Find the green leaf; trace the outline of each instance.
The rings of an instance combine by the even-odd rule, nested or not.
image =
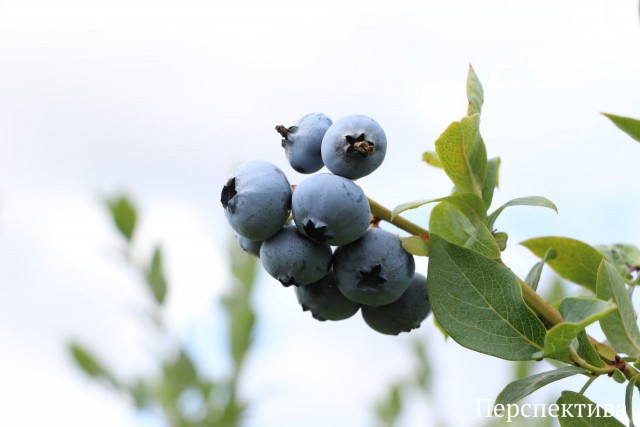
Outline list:
[[[137,214],[135,208],[129,199],[125,196],[119,196],[106,201],[108,207],[111,213],[114,223],[121,234],[125,237],[127,241],[131,241],[135,228],[137,220]]]
[[[615,244],[606,246],[604,245],[599,245],[594,247],[604,255],[609,262],[613,264],[628,284],[634,284],[633,274],[640,271],[640,251],[636,246],[625,244]]]
[[[578,374],[588,374],[588,370],[573,366],[567,366],[558,369],[537,374],[512,382],[503,389],[496,398],[495,405],[505,405],[512,404],[517,402],[539,389],[553,382]]]
[[[476,219],[470,219],[457,207],[448,202],[441,202],[431,211],[429,227],[431,233],[439,234],[440,236],[457,245],[466,247],[482,255],[492,259],[498,259],[501,253],[500,248],[493,235],[484,222]]]
[[[228,319],[228,333],[229,345],[234,364],[234,379],[238,375],[253,341],[253,333],[256,317],[251,300],[251,296],[255,282],[257,270],[257,258],[244,252],[235,242],[231,242],[231,266],[235,282],[230,292],[221,299]]]
[[[163,369],[165,383],[168,387],[171,393],[176,399],[181,394],[183,390],[192,385],[197,384],[197,371],[191,359],[184,349],[181,349],[172,359],[165,362]]]
[[[597,288],[596,293],[597,297],[603,300],[612,300],[618,306],[618,310],[611,313],[599,322],[605,335],[617,352],[618,351],[636,357],[640,357],[640,331],[636,322],[632,302],[622,278],[614,266],[605,260],[602,260],[597,273]]]
[[[556,251],[556,257],[547,261],[547,264],[562,277],[568,280],[581,285],[595,293],[597,273],[603,255],[594,248],[580,241],[574,239],[563,237],[541,237],[524,241],[521,244],[527,248],[537,256],[542,258],[550,248]]]
[[[442,165],[440,161],[436,152],[432,151],[427,151],[423,153],[422,158],[423,161],[432,166],[438,168],[442,168]]]
[[[577,336],[577,352],[578,356],[584,360],[591,365],[597,367],[604,367],[608,365],[600,358],[600,356],[590,341],[586,331],[581,331]]]
[[[632,138],[640,142],[640,120],[630,118],[606,113],[601,113],[608,118],[620,129],[626,133]]]
[[[610,302],[601,300],[596,298],[578,297],[567,297],[560,303],[559,310],[563,317],[564,321],[553,326],[547,333],[544,343],[544,357],[552,358],[564,361],[570,361],[570,350],[573,341],[578,335],[582,331],[589,325],[603,318],[616,309],[616,305]]]
[[[467,79],[466,88],[467,96],[469,103],[467,113],[468,116],[481,112],[481,108],[483,104],[484,100],[484,93],[483,88],[475,71],[473,67],[469,64],[468,74]]]
[[[425,199],[401,204],[395,207],[392,212],[392,219],[404,211],[417,208],[427,204],[446,201],[446,202],[450,203],[460,210],[463,214],[473,222],[485,221],[486,217],[486,211],[482,200],[474,194],[470,193],[457,193],[445,197],[434,199]]]
[[[493,228],[495,222],[498,217],[502,212],[502,211],[508,207],[515,206],[532,206],[545,207],[554,210],[557,214],[557,208],[555,204],[549,200],[543,197],[537,196],[528,196],[530,197],[517,198],[510,201],[502,205],[489,215],[487,223],[489,228]]]
[[[626,388],[625,395],[625,405],[626,413],[629,419],[629,427],[634,427],[635,425],[633,419],[633,393],[636,388],[636,384],[638,380],[638,376],[637,375],[630,379]]]
[[[402,239],[402,247],[408,252],[413,255],[420,256],[429,256],[429,248],[430,242],[428,236],[411,236]]]
[[[496,157],[488,160],[487,169],[485,180],[482,192],[482,196],[484,203],[487,208],[491,206],[495,189],[499,186],[499,170],[501,162],[500,158]]]
[[[401,384],[396,384],[391,387],[387,400],[377,405],[376,411],[380,420],[387,426],[393,426],[397,420],[402,408],[401,389]]]
[[[164,269],[162,259],[162,249],[160,246],[156,246],[152,258],[151,263],[146,272],[147,283],[156,302],[160,305],[162,305],[166,296],[168,287],[164,272]]]
[[[543,324],[524,302],[518,279],[508,268],[470,250],[454,245],[431,233],[431,252],[427,276],[429,297],[434,314],[446,332],[459,344],[472,350],[508,360],[526,360],[533,359],[535,354],[543,349],[545,328]]]
[[[480,118],[479,114],[463,117],[459,122],[453,122],[435,142],[436,151],[446,173],[458,189],[462,192],[470,192],[481,198],[487,170],[487,158],[486,149],[479,132],[479,124]]]
[[[624,427],[624,425],[617,420],[610,414],[583,395],[570,391],[563,391],[560,398],[555,402],[559,405],[558,418],[561,427]]]
[[[556,252],[552,249],[548,249],[545,254],[541,261],[535,264],[526,276],[525,281],[532,289],[537,290],[541,276],[544,264],[550,259],[552,259],[556,256]]]
[[[118,388],[119,386],[117,380],[85,347],[78,343],[72,342],[69,346],[69,348],[71,355],[77,366],[89,376],[93,378],[106,380],[111,386]]]

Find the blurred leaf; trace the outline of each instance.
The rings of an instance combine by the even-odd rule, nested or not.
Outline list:
[[[432,166],[438,168],[442,168],[442,165],[438,157],[436,152],[432,151],[427,151],[423,153],[422,158],[423,161]]]
[[[519,380],[530,376],[534,365],[534,362],[530,360],[525,360],[521,361],[516,361],[514,365],[515,369],[514,370],[514,376],[516,380]]]
[[[610,119],[617,127],[626,133],[632,138],[640,142],[640,120],[630,118],[611,114],[605,113],[601,113],[606,117]]]
[[[445,330],[456,342],[472,350],[508,360],[530,360],[543,348],[544,338],[546,331],[543,324],[524,302],[518,278],[507,268],[470,250],[448,243],[437,235],[431,234],[431,253],[427,273],[429,299],[434,313]]]
[[[484,93],[483,88],[479,79],[474,69],[470,63],[469,66],[466,87],[467,97],[469,102],[468,106],[467,115],[470,116],[481,112],[481,108],[483,104],[484,100]]]
[[[561,407],[558,411],[558,420],[561,427],[624,427],[624,425],[617,420],[610,414],[583,395],[570,391],[563,391],[556,403]]]
[[[553,306],[557,307],[566,294],[563,281],[558,277],[554,277],[550,284],[550,288],[546,290],[544,297],[546,300],[550,302]]]
[[[98,379],[104,379],[115,386],[116,382],[113,376],[85,347],[78,343],[73,342],[69,346],[73,359],[80,368],[89,376]]]
[[[614,266],[607,261],[603,259],[598,270],[597,277],[597,297],[603,300],[612,300],[618,306],[618,310],[614,311],[604,318],[600,320],[600,324],[605,335],[616,351],[640,358],[640,331],[636,322],[632,302],[622,278]]]
[[[568,280],[581,285],[595,292],[598,267],[604,256],[594,248],[580,241],[564,237],[541,237],[527,240],[521,243],[538,257],[543,258],[549,249],[553,249],[556,253],[556,257],[547,260],[547,264],[562,277]]]
[[[401,384],[396,384],[390,387],[389,395],[386,400],[377,406],[376,411],[381,422],[386,426],[394,426],[402,408],[401,391]]]
[[[555,325],[547,332],[544,343],[544,357],[554,358],[560,360],[569,361],[572,341],[589,325],[603,318],[617,308],[615,304],[595,298],[577,297],[567,297],[560,303],[559,310],[563,317],[564,321]]]
[[[543,267],[547,260],[554,258],[556,255],[556,251],[550,248],[546,252],[541,261],[535,264],[526,276],[525,281],[532,289],[537,290],[542,273]]]
[[[463,117],[459,122],[453,122],[435,142],[436,151],[445,171],[455,186],[463,192],[473,193],[481,198],[487,170],[487,159],[486,148],[479,132],[480,114]]]
[[[164,269],[162,259],[162,249],[160,246],[156,246],[152,258],[151,264],[146,273],[147,282],[156,302],[160,305],[162,305],[166,297],[168,286],[164,273]]]
[[[172,358],[164,363],[163,369],[165,385],[166,383],[168,385],[174,397],[177,398],[183,390],[190,386],[197,384],[197,371],[191,359],[184,349],[180,349],[180,351]]]
[[[429,256],[429,240],[428,236],[410,236],[402,239],[402,247],[408,252],[413,255],[418,256]]]
[[[127,388],[137,408],[141,409],[148,405],[153,399],[153,393],[148,384],[143,379],[139,379]]]
[[[426,347],[426,343],[416,339],[413,344],[413,353],[417,363],[417,367],[415,373],[415,380],[420,388],[427,392],[431,391],[431,366],[425,349]]]
[[[256,320],[255,313],[251,301],[251,294],[256,276],[257,258],[244,252],[236,244],[231,244],[231,262],[232,272],[236,280],[230,292],[221,299],[227,315],[229,331],[230,348],[234,364],[234,380],[239,374],[246,355],[252,343],[253,328]]]
[[[600,245],[594,247],[603,254],[609,262],[613,264],[628,284],[632,284],[632,274],[640,271],[640,251],[636,246],[625,244],[615,244],[607,246]]]
[[[578,374],[588,374],[588,370],[573,366],[567,366],[562,368],[533,375],[523,379],[512,382],[503,389],[496,398],[495,405],[506,405],[515,403],[539,389],[553,382]]]
[[[498,217],[502,212],[502,211],[508,207],[515,206],[532,206],[545,207],[554,210],[557,214],[557,208],[554,203],[547,199],[543,197],[537,196],[528,196],[530,197],[517,198],[510,201],[497,208],[494,212],[489,215],[488,219],[487,224],[489,228],[493,228],[495,222]]]
[[[482,197],[486,208],[490,207],[492,202],[495,189],[499,184],[499,170],[501,162],[500,158],[496,157],[488,160],[487,169],[485,180],[482,192]]]
[[[127,241],[131,241],[136,226],[137,216],[135,208],[129,199],[125,196],[121,196],[110,199],[106,201],[115,224],[120,233],[125,237]]]

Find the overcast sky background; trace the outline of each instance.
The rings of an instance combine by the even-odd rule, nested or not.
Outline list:
[[[220,190],[235,165],[258,158],[280,165],[294,184],[304,177],[288,167],[274,125],[289,125],[308,112],[322,111],[334,119],[353,113],[370,115],[384,127],[389,141],[386,161],[375,173],[359,181],[367,195],[390,207],[409,200],[445,196],[451,187],[441,172],[421,164],[420,156],[450,123],[466,113],[465,82],[468,63],[472,63],[485,88],[482,131],[490,155],[502,157],[501,182],[495,205],[519,196],[544,195],[558,204],[559,215],[545,209],[515,208],[504,213],[496,225],[511,236],[505,260],[522,277],[536,260],[516,243],[540,235],[565,235],[594,244],[623,241],[640,244],[640,206],[637,195],[639,145],[610,124],[599,112],[640,117],[640,29],[637,0],[499,1],[495,0],[306,2],[109,0],[61,1],[2,0],[0,12],[0,425],[133,426],[143,422],[126,404],[83,377],[70,362],[63,344],[78,337],[124,375],[146,369],[151,341],[133,313],[146,299],[138,277],[118,257],[119,242],[100,198],[127,190],[140,207],[141,223],[136,239],[140,257],[147,256],[156,241],[165,244],[167,272],[173,286],[168,302],[171,327],[183,334],[202,362],[214,372],[226,366],[220,312],[215,303],[228,282],[226,246],[230,235],[219,201]],[[476,417],[476,399],[494,398],[504,385],[511,365],[444,342],[431,320],[410,335],[388,338],[367,329],[359,315],[340,323],[319,323],[300,311],[292,291],[262,275],[256,301],[261,323],[243,381],[243,394],[255,403],[248,417],[248,426],[371,426],[371,405],[384,394],[389,381],[409,372],[409,345],[414,337],[427,341],[436,369],[436,394],[429,403],[413,405],[406,426],[430,425],[434,418],[445,418],[451,426],[482,424]],[[623,403],[623,386],[606,386],[601,379],[588,394],[599,402]],[[428,208],[407,213],[408,217],[426,226]],[[554,393],[540,391],[532,401],[545,403]],[[577,390],[582,381],[566,380],[562,385]],[[467,379],[468,365],[480,368]]]

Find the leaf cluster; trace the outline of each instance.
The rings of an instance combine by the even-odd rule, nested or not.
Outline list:
[[[523,281],[503,263],[500,253],[506,249],[507,233],[495,229],[498,218],[509,207],[526,205],[544,207],[557,211],[555,204],[542,196],[519,197],[493,209],[492,202],[499,180],[500,157],[489,158],[480,128],[484,91],[475,71],[470,66],[467,81],[468,114],[450,125],[435,141],[435,151],[426,151],[422,158],[426,163],[443,171],[454,185],[451,194],[443,197],[413,201],[399,205],[392,212],[391,218],[396,220],[403,211],[435,203],[429,214],[429,230],[404,239],[404,248],[415,255],[428,256],[428,293],[434,316],[444,333],[468,349],[511,361],[538,361],[546,359],[566,366],[522,378],[510,384],[498,395],[496,403],[507,404],[514,403],[547,384],[578,374],[586,376],[588,381],[581,393],[563,392],[558,401],[585,401],[584,390],[599,376],[609,376],[620,382],[628,382],[626,403],[630,415],[632,390],[638,389],[639,372],[629,363],[634,361],[640,366],[640,332],[630,294],[639,281],[640,251],[634,245],[622,244],[595,246],[567,237],[551,236],[530,239],[521,243],[540,259]],[[578,286],[578,295],[565,297],[555,305],[551,305],[536,292],[545,264],[565,280]],[[640,140],[640,121],[606,114],[619,127],[635,139]],[[586,328],[600,326],[607,339],[606,343],[599,342],[588,335]],[[561,425],[572,425],[579,417],[560,419]]]
[[[138,215],[135,206],[127,196],[118,196],[107,200],[107,206],[114,224],[125,243],[125,255],[143,280],[149,296],[149,307],[145,313],[160,343],[171,343],[157,346],[166,350],[154,355],[157,365],[146,375],[126,379],[120,378],[79,341],[70,342],[69,347],[72,358],[80,369],[92,379],[104,384],[133,403],[141,411],[149,412],[158,416],[168,425],[180,427],[238,426],[248,405],[238,394],[238,385],[245,359],[251,348],[255,319],[255,313],[251,301],[256,272],[256,260],[231,244],[231,269],[234,282],[230,292],[221,300],[228,326],[227,343],[232,364],[231,372],[225,376],[213,378],[200,367],[182,340],[172,335],[164,321],[166,299],[170,285],[166,275],[162,245],[156,246],[147,262],[134,262],[131,258]]]

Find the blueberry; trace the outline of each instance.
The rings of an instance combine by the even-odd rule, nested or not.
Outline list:
[[[355,302],[365,305],[377,306],[389,304],[398,299],[410,285],[415,271],[415,262],[412,255],[405,251],[398,236],[379,228],[370,228],[361,238],[350,244],[338,247],[334,254],[334,270],[340,291],[348,298]]]
[[[321,154],[321,145],[323,137],[327,129],[331,126],[332,122],[330,118],[324,114],[320,113],[311,113],[299,119],[293,126],[287,128],[281,125],[276,126],[276,130],[283,136],[282,145],[290,165],[298,172],[307,174],[315,172],[321,169],[324,165]]]
[[[402,332],[409,332],[414,329],[419,327],[421,323],[429,314],[431,309],[427,293],[427,286],[426,277],[416,272],[408,288],[399,299],[387,305],[383,305],[375,307],[371,306],[362,306],[362,316],[366,323],[373,329],[381,333],[389,335],[397,335]]]
[[[251,161],[238,167],[222,189],[221,196],[221,202],[224,208],[226,217],[232,228],[239,234],[251,240],[265,240],[272,236],[280,230],[288,218],[291,199],[291,187],[284,173],[276,166],[270,163],[262,161]]]
[[[263,241],[257,241],[249,239],[237,233],[236,232],[235,236],[241,248],[246,252],[259,258],[260,249]]]
[[[263,242],[260,251],[260,259],[263,266],[270,275],[278,280],[285,286],[295,285],[300,286],[307,285],[317,281],[324,277],[331,268],[332,252],[330,247],[313,241],[300,234],[293,225],[286,225],[276,235]]]
[[[367,197],[359,186],[345,178],[330,174],[315,174],[301,181],[293,192],[292,201],[292,215],[298,230],[313,240],[333,246],[342,245],[356,240],[366,232],[371,219],[370,209]]]
[[[381,126],[370,117],[361,115],[351,115],[342,118],[329,127],[323,138],[321,148],[322,159],[327,168],[335,174],[351,179],[357,179],[368,175],[380,166],[385,157],[387,142],[386,136]]]
[[[360,305],[346,298],[338,289],[334,274],[331,270],[328,274],[317,282],[304,286],[296,287],[295,291],[298,301],[301,305],[304,311],[310,311],[314,318],[321,321],[330,320],[334,321],[347,319],[355,314],[358,310]]]

